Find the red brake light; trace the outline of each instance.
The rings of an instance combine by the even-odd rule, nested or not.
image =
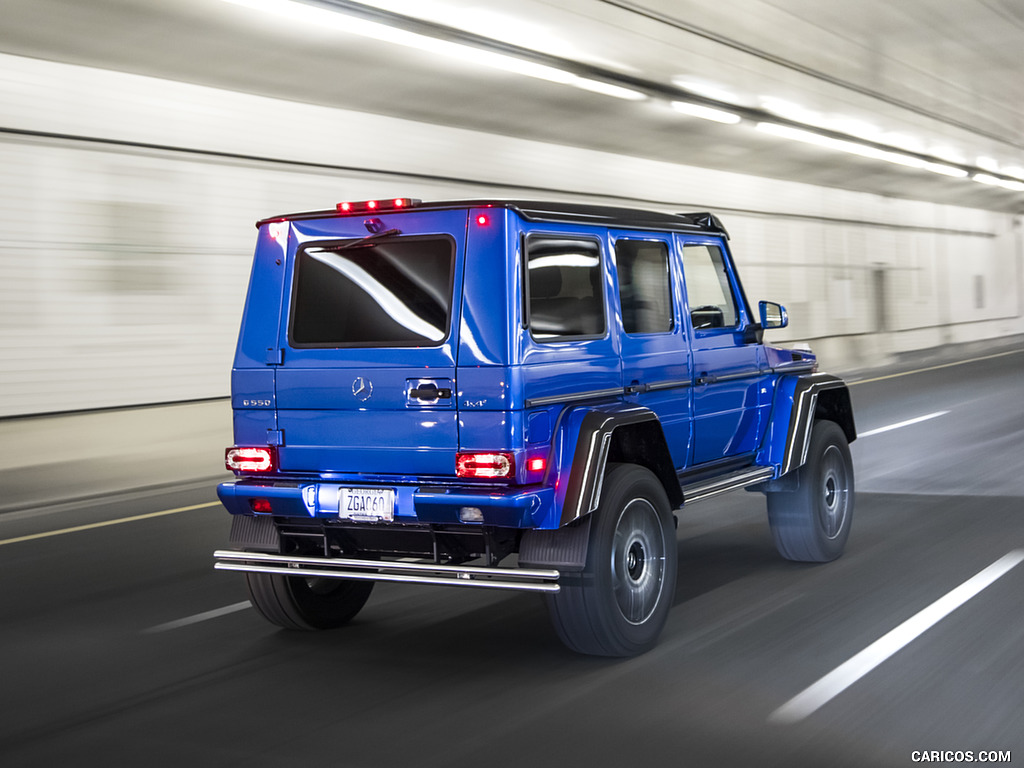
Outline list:
[[[261,447],[235,447],[226,449],[225,463],[228,470],[243,472],[267,472],[275,469],[276,457],[274,449],[268,446]]]
[[[463,478],[510,478],[515,476],[515,466],[513,454],[508,452],[491,452],[487,453],[457,453],[456,470],[457,476]]]
[[[339,213],[347,213],[401,209],[413,207],[419,204],[421,201],[417,199],[407,198],[395,198],[386,200],[348,201],[338,203],[336,207]]]
[[[476,220],[478,225],[482,226],[486,226],[489,222],[489,218],[484,214],[478,215]]]

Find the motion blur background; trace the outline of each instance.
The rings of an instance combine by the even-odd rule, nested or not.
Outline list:
[[[0,417],[6,506],[61,496],[61,478],[73,477],[78,494],[101,474],[125,487],[214,475],[230,436],[229,375],[257,217],[389,194],[423,198],[514,196],[635,205],[669,211],[712,210],[726,223],[748,296],[786,304],[792,324],[772,341],[811,344],[828,370],[847,372],[897,362],[909,353],[940,355],[967,344],[1019,344],[1024,328],[1021,214],[1024,210],[1024,7],[1012,0],[865,0],[859,3],[777,0],[714,3],[683,0],[381,0],[377,2],[258,0],[4,0],[0,42]]]

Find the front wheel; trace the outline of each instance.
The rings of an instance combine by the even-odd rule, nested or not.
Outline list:
[[[622,657],[640,654],[654,646],[667,619],[674,595],[677,564],[677,547],[670,505],[662,485],[650,471],[640,466],[623,464],[613,466],[605,477],[600,507],[593,513],[586,564],[582,573],[566,573],[559,579],[560,591],[548,598],[553,623],[562,641],[571,649],[584,654]]]
[[[785,559],[808,562],[826,562],[836,559],[842,554],[850,532],[854,507],[854,472],[848,443],[842,429],[832,421],[818,421],[813,426],[806,464],[796,471],[795,490],[767,493],[768,518],[777,550]]]
[[[290,576],[271,573],[245,573],[246,580],[251,602],[268,621],[284,628],[295,630],[315,630],[336,628],[346,623],[358,613],[366,602],[373,587],[373,582],[333,578]]]

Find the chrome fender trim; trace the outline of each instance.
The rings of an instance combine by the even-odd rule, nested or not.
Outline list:
[[[829,390],[847,390],[847,385],[843,380],[833,375],[825,373],[798,376],[793,395],[786,446],[779,469],[779,476],[784,475],[806,463],[810,439],[810,433],[814,423],[818,399],[822,392]]]

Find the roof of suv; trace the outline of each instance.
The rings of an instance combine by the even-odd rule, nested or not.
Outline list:
[[[400,210],[417,210],[422,211],[488,207],[501,207],[511,209],[524,219],[533,222],[579,223],[606,226],[706,233],[728,237],[728,233],[715,215],[707,212],[680,213],[674,214],[632,208],[560,202],[487,199],[424,202],[404,200]],[[269,222],[315,219],[356,215],[365,215],[371,211],[363,209],[346,213],[337,208],[280,215],[257,221],[257,227]],[[380,207],[379,212],[395,212],[399,208]]]

